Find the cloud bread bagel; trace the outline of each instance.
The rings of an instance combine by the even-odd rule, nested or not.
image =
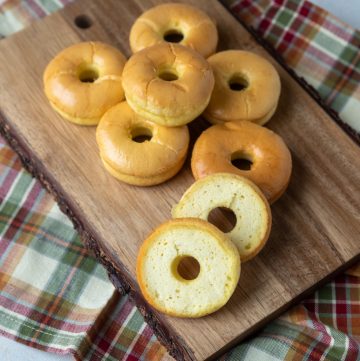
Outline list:
[[[268,202],[262,193],[255,184],[245,178],[233,174],[225,173],[217,173],[208,176],[197,181],[185,192],[178,204],[173,207],[172,214],[174,218],[196,217],[207,220],[211,211],[216,208],[221,207],[227,208],[234,212],[236,219],[236,223],[233,229],[227,234],[237,247],[240,255],[241,261],[245,261],[254,257],[263,247],[268,239],[271,227],[271,211]]]
[[[240,50],[227,50],[215,54],[207,59],[213,69],[215,80],[214,89],[209,104],[204,113],[204,117],[209,121],[213,123],[220,123],[229,121],[248,120],[261,125],[265,124],[272,116],[276,110],[280,94],[281,85],[279,76],[273,65],[266,59],[254,53]]]
[[[133,185],[146,186],[158,184],[163,182],[175,175],[181,168],[185,160],[189,142],[189,133],[186,126],[173,128],[162,127],[147,120],[138,115],[128,106],[127,102],[123,101],[106,112],[99,124],[96,131],[96,137],[100,152],[101,158],[106,169],[114,176],[120,180]],[[138,142],[140,136],[148,138],[144,141]]]
[[[206,58],[215,52],[218,40],[218,35],[215,23],[202,11],[190,5],[174,3],[169,3],[156,6],[143,13],[135,22],[131,28],[130,37],[130,47],[134,53],[152,45],[164,42],[174,42],[192,48]]]
[[[138,254],[136,271],[138,282],[145,299],[154,307],[160,311],[173,316],[182,317],[200,317],[214,312],[226,304],[236,288],[240,274],[240,259],[236,248],[228,238],[214,226],[197,218],[171,220],[161,225],[152,232],[142,245]],[[191,275],[183,270],[184,261],[189,259],[198,264],[200,273]]]
[[[43,78],[45,93],[52,107],[64,118],[74,123],[81,125],[96,125],[99,121],[102,115],[111,107],[124,99],[124,94],[121,81],[121,76],[126,60],[122,53],[116,49],[106,44],[98,42],[84,42],[68,47],[55,56],[46,67]]]
[[[203,112],[209,101],[214,84],[214,80],[211,68],[203,57],[191,49],[177,44],[162,43],[143,50],[134,54],[129,60],[125,66],[123,74],[123,85],[127,101],[130,106],[136,113],[157,124],[170,127],[180,126],[190,122]]]
[[[270,203],[274,202],[283,194],[286,189],[290,179],[292,167],[291,154],[285,143],[279,135],[266,128],[247,121],[240,121],[236,122],[229,122],[212,126],[202,133],[194,145],[191,162],[192,173],[195,179],[202,178],[210,174],[221,172],[233,173],[247,178],[254,182],[262,191]],[[233,165],[232,160],[247,160],[250,164],[250,169],[240,169]]]

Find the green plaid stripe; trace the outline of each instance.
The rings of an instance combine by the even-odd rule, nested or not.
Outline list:
[[[157,340],[149,326],[143,322],[137,309],[133,307],[126,297],[121,297],[116,294],[112,301],[115,306],[111,311],[119,316],[116,319],[110,318],[101,323],[98,331],[95,336],[87,346],[82,349],[81,359],[88,360],[96,359],[97,356],[114,361],[118,360],[127,359],[151,360],[161,358],[166,355],[166,351]],[[121,342],[118,341],[121,334]]]
[[[0,267],[1,303],[13,317],[0,318],[8,332],[12,330],[30,342],[36,337],[40,343],[52,342],[63,346],[66,336],[58,332],[66,321],[71,334],[81,333],[90,327],[115,290],[109,282],[105,271],[85,250],[66,215],[62,214],[53,200],[28,173],[19,170],[19,159],[2,143],[0,150],[1,169],[0,244]],[[102,291],[94,303],[90,297],[96,297],[94,293],[88,291],[90,281],[91,288]],[[7,162],[12,163],[15,169],[6,166]],[[15,314],[22,316],[14,322]],[[14,164],[9,157],[10,153],[15,160]],[[55,338],[59,333],[59,339]],[[52,318],[49,314],[57,317]]]
[[[235,14],[249,25],[257,29],[262,36],[280,53],[288,65],[301,77],[314,87],[329,106],[339,113],[341,119],[357,132],[360,133],[360,119],[354,115],[360,113],[360,32],[342,23],[337,19],[308,1],[292,0],[255,1],[245,0],[232,1],[223,0]]]
[[[341,275],[333,281],[317,291],[314,295],[305,300],[275,321],[269,324],[255,337],[243,343],[222,357],[221,360],[264,361],[278,361],[282,360],[291,361],[325,360],[332,361],[348,360],[353,361],[360,360],[360,278],[346,275]]]
[[[44,350],[56,352],[70,352],[85,360],[99,359],[116,360],[121,355],[138,359],[161,360],[165,354],[165,350],[158,342],[138,311],[129,301],[127,297],[121,297],[110,283],[104,270],[85,249],[67,217],[61,213],[57,205],[36,180],[21,168],[19,158],[0,140],[0,333],[21,342]],[[105,311],[107,316],[106,322],[100,322]],[[132,313],[130,318],[123,316]]]

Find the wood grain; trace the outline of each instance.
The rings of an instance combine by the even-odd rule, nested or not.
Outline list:
[[[149,188],[139,188],[119,183],[104,171],[98,154],[95,139],[95,128],[86,128],[73,125],[63,120],[50,108],[42,90],[42,74],[46,65],[56,53],[65,47],[83,40],[98,40],[107,42],[117,47],[129,56],[128,36],[131,24],[142,11],[161,1],[125,1],[107,0],[99,2],[83,0],[74,3],[63,10],[0,42],[0,129],[22,158],[28,169],[39,178],[56,197],[62,208],[72,219],[87,243],[107,267],[113,281],[120,288],[130,291],[146,317],[162,340],[178,359],[205,359],[216,355],[257,329],[331,274],[359,259],[360,247],[359,237],[360,227],[359,185],[360,152],[358,147],[281,66],[271,59],[281,75],[282,93],[278,110],[268,126],[282,136],[291,150],[294,168],[289,188],[285,194],[273,207],[273,227],[268,244],[257,258],[243,266],[240,284],[228,305],[215,314],[196,320],[171,318],[160,315],[146,306],[139,293],[135,278],[135,261],[140,244],[149,232],[160,223],[170,218],[170,208],[193,181],[188,163],[174,179],[162,185]],[[219,49],[236,48],[250,50],[269,57],[246,30],[215,0],[188,0],[207,11],[217,22],[220,35]],[[87,29],[80,29],[73,23],[76,16],[86,14],[94,23]],[[199,120],[190,128],[194,136],[204,124]]]

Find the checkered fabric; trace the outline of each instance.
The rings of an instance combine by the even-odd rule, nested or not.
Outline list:
[[[161,360],[166,350],[160,345],[136,308],[128,300],[128,296],[120,296],[109,281],[105,271],[85,249],[68,218],[61,212],[51,196],[41,187],[40,183],[33,178],[22,168],[19,158],[0,138],[0,323],[0,334],[43,350],[59,353],[74,353],[77,358],[84,360],[103,359],[107,360],[132,359]]]
[[[270,43],[283,58],[287,64],[316,89],[325,103],[339,114],[340,118],[358,133],[360,133],[360,119],[353,114],[360,114],[360,31],[353,28],[308,1],[290,0],[260,0],[256,1],[248,0],[222,0],[234,14],[247,24],[257,30],[260,35]]]
[[[84,248],[66,216],[61,213],[51,197],[22,167],[17,155],[0,139],[0,334],[31,346],[51,352],[72,353],[80,360],[162,360],[169,357],[137,310],[126,297],[115,292],[103,269]],[[295,71],[314,85],[324,99],[355,129],[360,129],[358,114],[359,88],[354,86],[359,83],[359,52],[352,53],[360,34],[308,2],[271,0],[243,1],[226,1],[228,5],[243,21],[259,30],[276,48]],[[360,360],[360,264],[328,284],[265,328],[261,332],[224,355],[221,359],[254,361],[297,360]],[[70,0],[0,0],[0,35],[7,36],[43,16],[65,5]],[[317,56],[316,49],[327,56]]]
[[[220,359],[224,360],[263,361],[278,361],[282,360],[291,361],[318,361],[322,360],[333,361],[353,361],[360,360],[360,277],[348,275],[341,275],[311,296],[273,322],[269,324],[256,336],[236,347]]]

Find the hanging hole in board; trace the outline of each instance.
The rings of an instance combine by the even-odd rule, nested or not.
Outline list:
[[[82,29],[86,29],[91,27],[93,23],[90,17],[86,15],[82,14],[83,15],[77,15],[79,16],[75,17],[74,22],[77,27]]]

